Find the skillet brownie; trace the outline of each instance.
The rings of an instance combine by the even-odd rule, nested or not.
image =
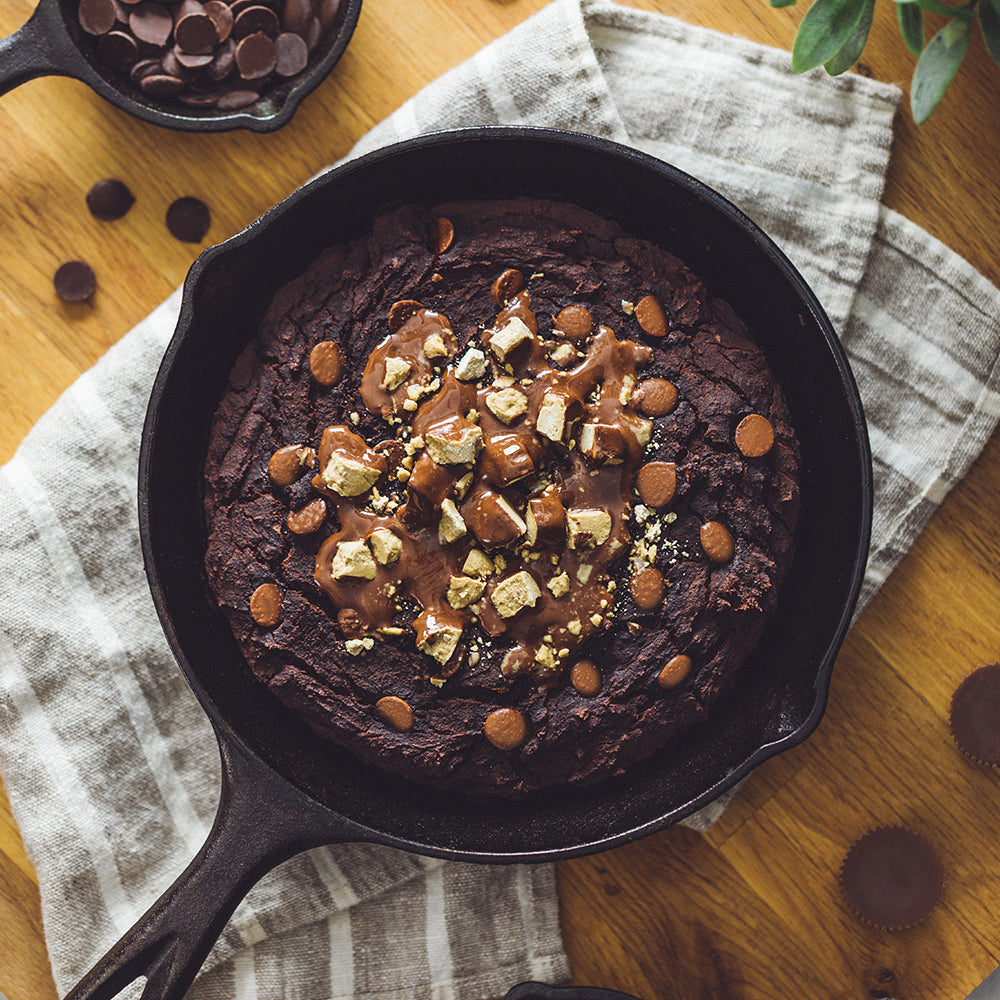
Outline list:
[[[397,207],[377,217],[367,237],[329,250],[276,295],[254,339],[237,362],[212,427],[205,468],[208,579],[256,678],[313,728],[369,763],[411,779],[476,795],[520,796],[548,785],[591,782],[620,772],[704,718],[758,640],[791,560],[799,502],[797,445],[781,393],[743,324],[674,256],[575,206],[551,201],[519,200]]]

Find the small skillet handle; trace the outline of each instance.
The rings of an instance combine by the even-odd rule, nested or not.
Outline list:
[[[254,884],[273,867],[303,850],[323,844],[362,839],[361,830],[305,797],[237,744],[220,735],[223,770],[222,795],[214,826],[197,857],[146,913],[67,995],[65,1000],[110,1000],[138,977],[147,976],[141,1000],[181,1000],[234,910]]]
[[[46,75],[79,76],[86,63],[70,38],[62,21],[57,0],[41,0],[28,21],[12,34],[0,39],[0,95],[32,79]]]

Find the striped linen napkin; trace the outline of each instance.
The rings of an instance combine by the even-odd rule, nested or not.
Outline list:
[[[613,138],[669,160],[723,191],[776,238],[813,286],[843,337],[865,400],[875,455],[876,503],[873,549],[861,603],[867,602],[980,450],[1000,415],[997,362],[1000,345],[1000,294],[956,255],[880,203],[898,91],[860,77],[791,76],[786,54],[601,0],[559,0],[422,91],[357,145],[354,155],[404,136],[446,127],[502,123],[554,126]],[[207,833],[217,800],[219,763],[210,730],[171,658],[147,593],[136,526],[135,499],[138,434],[152,377],[176,320],[177,293],[118,343],[58,401],[0,473],[0,768],[38,880],[56,986],[64,993],[180,872]],[[189,995],[194,1000],[472,1000],[500,996],[522,978],[558,981],[567,977],[552,866],[494,868],[431,860],[366,845],[343,845],[304,853],[265,877],[235,914]],[[705,827],[719,812],[711,808],[690,822]]]

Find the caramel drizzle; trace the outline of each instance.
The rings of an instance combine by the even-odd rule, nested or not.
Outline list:
[[[459,381],[450,362],[459,347],[446,317],[421,307],[371,353],[361,381],[361,397],[368,409],[396,423],[409,409],[416,469],[406,489],[405,502],[388,512],[384,495],[343,497],[317,476],[313,485],[335,504],[341,528],[323,543],[316,558],[315,580],[339,608],[354,608],[370,631],[386,636],[415,629],[418,645],[443,625],[462,630],[462,642],[436,675],[444,678],[459,668],[473,638],[468,627],[476,621],[488,637],[505,637],[514,645],[503,666],[506,675],[528,671],[540,682],[553,682],[582,644],[604,626],[613,611],[613,586],[608,571],[627,551],[632,540],[627,525],[633,478],[651,428],[630,400],[638,366],[650,361],[650,348],[618,338],[604,326],[593,335],[582,359],[565,370],[553,366],[548,353],[554,344],[541,340],[527,289],[521,289],[499,310],[493,327],[479,337],[490,368],[477,383]],[[524,518],[529,501],[564,509],[605,511],[611,519],[606,540],[595,546],[568,544],[565,526],[559,538],[546,537],[543,522],[534,548],[522,537],[487,550],[477,537],[490,535],[489,502],[499,494]],[[398,561],[376,567],[373,579],[332,576],[331,564],[340,542],[366,539],[378,528],[387,528],[401,541]],[[435,464],[421,449],[420,440],[428,431],[477,425],[487,446],[472,466]],[[473,548],[485,549],[501,570],[486,579],[483,596],[468,608],[453,608],[446,598],[450,578],[462,576],[466,557]],[[502,617],[491,598],[499,582],[525,569],[536,581],[542,596],[511,617]],[[327,428],[319,449],[319,468],[324,470],[334,452],[359,455],[366,442],[346,427]],[[526,413],[507,424],[491,412],[486,399],[501,387],[515,387],[526,395]],[[513,318],[519,319],[533,335],[499,363],[490,352],[491,337]],[[565,403],[565,434],[556,444],[535,429],[540,410],[554,396]],[[580,430],[585,423],[601,424],[618,450],[586,457],[580,451]],[[468,533],[450,544],[439,537],[440,504],[451,498],[464,519]],[[393,390],[384,388],[387,359],[401,356],[412,365],[406,379]],[[423,347],[434,332],[442,335],[449,356],[429,359]],[[548,584],[566,574],[569,592],[557,597]],[[403,401],[417,397],[419,404],[404,411]],[[504,452],[523,463],[511,468]],[[420,607],[416,619],[407,599]],[[514,475],[530,465],[528,475]]]

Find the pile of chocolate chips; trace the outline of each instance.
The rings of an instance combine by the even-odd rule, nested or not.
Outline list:
[[[304,70],[315,47],[330,33],[336,19],[341,0],[188,0],[79,0],[78,19],[84,31],[95,37],[97,52],[108,65],[127,74],[151,98],[179,102],[190,107],[232,110],[253,104],[259,97],[263,86],[275,78],[289,78]]]

